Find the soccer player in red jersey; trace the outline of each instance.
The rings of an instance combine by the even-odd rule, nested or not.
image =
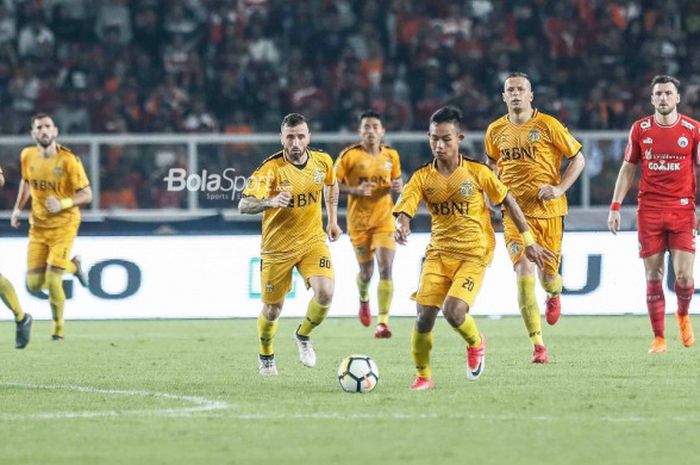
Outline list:
[[[680,82],[673,77],[664,75],[654,77],[651,85],[652,89],[651,102],[655,109],[654,114],[637,121],[632,125],[624,158],[616,183],[608,218],[608,227],[614,235],[620,228],[620,205],[633,183],[637,165],[642,165],[638,197],[638,237],[641,257],[644,263],[647,286],[647,306],[654,337],[649,353],[666,352],[667,348],[664,332],[665,303],[662,282],[664,274],[664,256],[666,249],[670,251],[673,269],[676,275],[675,288],[678,306],[676,314],[682,345],[690,348],[695,341],[688,309],[694,291],[693,270],[695,247],[695,236],[698,226],[695,213],[696,175],[695,165],[699,162],[700,122],[678,113],[677,106],[680,100],[679,89]]]

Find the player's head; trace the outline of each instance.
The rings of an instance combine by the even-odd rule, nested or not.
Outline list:
[[[371,110],[366,110],[360,115],[359,122],[359,130],[358,130],[364,144],[371,145],[379,144],[385,133],[385,130],[382,123],[381,116],[378,112]]]
[[[301,159],[306,151],[310,140],[310,133],[307,121],[305,117],[298,113],[291,113],[284,117],[281,124],[281,143],[284,149],[285,154],[291,161],[297,161]]]
[[[502,97],[508,108],[509,112],[519,113],[525,111],[530,111],[534,96],[529,78],[526,73],[516,72],[509,74],[504,83],[504,88]]]
[[[58,135],[58,129],[50,115],[43,113],[39,113],[32,116],[30,121],[31,127],[31,135],[36,142],[36,143],[45,148],[50,146],[54,141]]]
[[[668,75],[657,75],[652,79],[651,88],[652,89],[651,102],[654,107],[656,112],[664,116],[670,114],[675,111],[680,100],[679,88],[680,84],[680,80]]]
[[[428,134],[430,146],[434,157],[443,160],[449,159],[459,155],[459,145],[464,138],[461,128],[462,118],[462,112],[457,108],[449,105],[439,109],[431,116],[429,130]]]

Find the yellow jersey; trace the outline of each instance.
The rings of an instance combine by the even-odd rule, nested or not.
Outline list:
[[[406,185],[393,211],[394,215],[401,213],[413,217],[417,211],[421,201],[425,202],[431,216],[431,239],[425,253],[435,252],[452,256],[459,259],[474,259],[485,266],[491,263],[495,242],[495,235],[491,222],[486,197],[494,205],[501,205],[509,190],[485,164],[461,158],[459,167],[447,178],[437,170],[437,161],[433,161],[416,170]]]
[[[349,196],[347,214],[348,232],[365,231],[380,228],[393,230],[393,220],[392,215],[393,201],[391,195],[391,180],[401,177],[401,171],[400,160],[398,151],[385,145],[381,145],[379,154],[373,156],[364,150],[360,143],[347,148],[341,152],[335,164],[336,177],[339,183],[343,182],[347,185],[353,187],[358,186],[365,181],[374,183],[376,187],[371,196]]]
[[[242,195],[263,199],[273,197],[284,191],[290,192],[292,197],[288,208],[268,208],[263,211],[262,228],[262,254],[265,259],[288,259],[291,254],[298,255],[319,242],[325,242],[326,236],[323,226],[322,217],[323,187],[335,184],[336,180],[332,159],[327,153],[309,149],[307,162],[303,165],[295,165],[288,161],[282,150],[266,159],[249,179]]]
[[[506,115],[491,123],[487,129],[484,142],[487,156],[496,163],[500,178],[516,199],[525,216],[540,218],[552,218],[567,215],[567,200],[565,195],[553,200],[538,200],[539,188],[547,184],[558,185],[561,178],[560,171],[562,156],[573,158],[581,150],[581,145],[557,119],[534,109],[533,117],[524,124],[518,125],[512,124]]]
[[[30,224],[37,227],[44,228],[77,227],[80,222],[80,211],[77,205],[54,214],[49,213],[45,204],[47,197],[52,196],[58,199],[73,197],[76,192],[89,186],[89,182],[82,163],[79,157],[66,147],[58,144],[56,155],[44,159],[37,146],[25,147],[20,154],[22,179],[29,185],[32,200],[31,207]]]

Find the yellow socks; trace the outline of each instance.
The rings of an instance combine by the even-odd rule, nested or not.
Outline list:
[[[453,328],[467,343],[469,347],[477,346],[481,344],[481,337],[474,319],[471,315],[467,314],[466,313],[464,322],[458,327]]]
[[[531,275],[525,275],[517,277],[518,299],[521,314],[528,332],[529,337],[533,344],[543,345],[543,339],[541,329],[541,320],[534,292],[535,284],[535,277]]]
[[[258,316],[257,323],[257,327],[259,339],[259,351],[260,355],[273,355],[274,352],[273,347],[273,340],[278,328],[278,319],[273,321],[267,320],[262,313]]]
[[[49,301],[52,312],[53,326],[52,335],[64,337],[64,323],[63,314],[65,299],[65,294],[63,290],[62,271],[47,271],[45,282],[47,286],[49,294]]]
[[[5,278],[4,276],[0,275],[0,297],[5,304],[13,313],[15,317],[15,321],[18,322],[23,321],[25,314],[21,308],[14,288],[10,281]]]
[[[430,353],[433,343],[432,332],[420,333],[414,327],[413,329],[411,342],[413,358],[415,363],[417,376],[427,379],[431,379],[430,357]]]
[[[551,297],[555,295],[561,294],[563,287],[563,281],[561,275],[557,274],[553,280],[549,281],[541,280],[541,284],[543,288],[548,294]]]
[[[42,288],[45,287],[45,273],[28,273],[27,278],[26,284],[30,291],[35,292],[41,291]]]
[[[393,280],[388,280],[380,279],[378,285],[378,291],[377,289],[379,309],[378,310],[379,314],[377,322],[387,324],[389,319],[389,312],[393,295]]]
[[[318,303],[314,297],[310,300],[305,317],[297,332],[298,335],[303,336],[309,336],[313,329],[321,323],[326,317],[330,307],[330,305],[322,305]]]
[[[369,299],[368,293],[368,289],[370,284],[370,282],[365,282],[361,279],[361,275],[358,273],[356,280],[359,292],[360,300],[362,302],[367,302]]]

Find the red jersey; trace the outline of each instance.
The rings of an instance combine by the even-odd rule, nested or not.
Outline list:
[[[625,152],[625,162],[642,165],[638,198],[638,210],[694,210],[696,189],[695,164],[699,162],[697,152],[700,141],[700,123],[686,116],[679,114],[678,120],[670,126],[663,126],[656,122],[654,116],[649,116],[635,122],[630,131],[628,143]]]

